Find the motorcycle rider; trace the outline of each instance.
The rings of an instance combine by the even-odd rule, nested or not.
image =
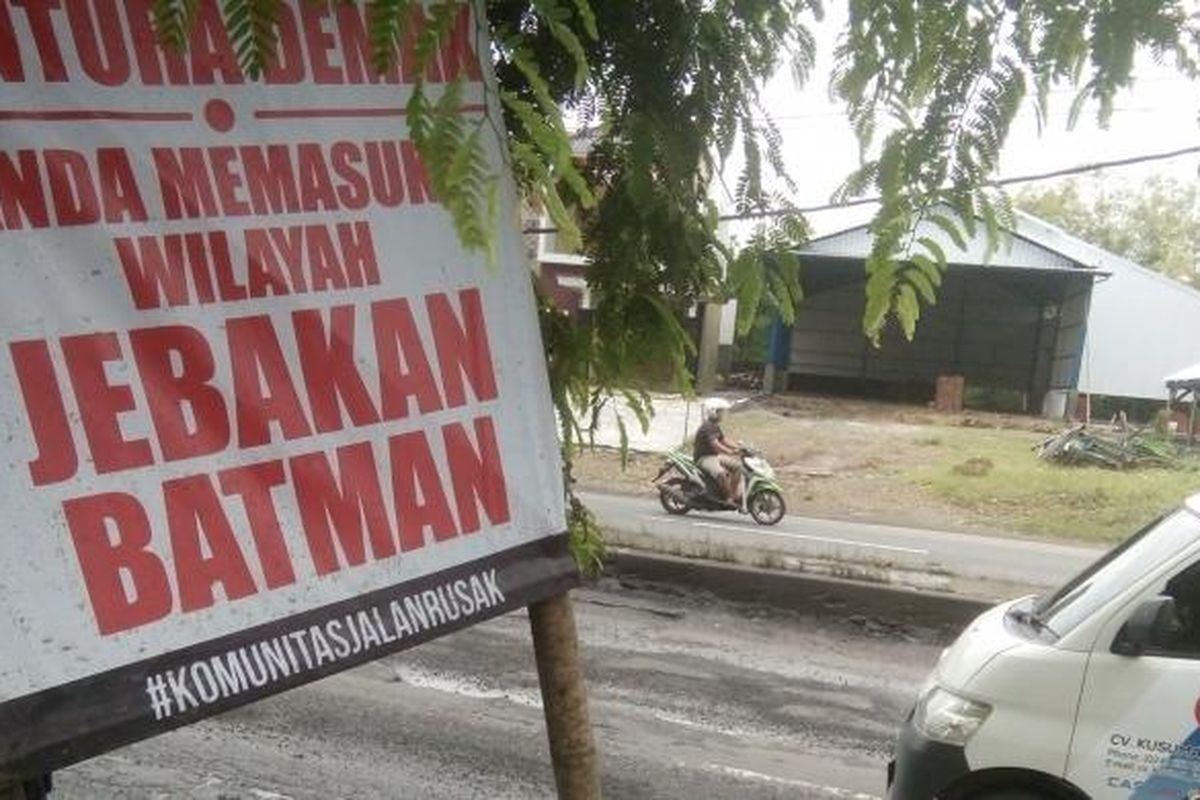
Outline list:
[[[735,444],[727,441],[720,425],[725,410],[728,406],[727,401],[716,399],[706,403],[704,409],[705,422],[698,428],[695,438],[693,455],[696,465],[715,480],[723,495],[723,499],[732,506],[737,506],[739,501],[737,495],[740,482],[742,463],[739,456],[740,448]]]

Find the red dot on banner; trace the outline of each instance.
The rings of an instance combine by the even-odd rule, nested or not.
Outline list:
[[[1200,698],[1198,698],[1194,708],[1194,715],[1196,719],[1198,724],[1200,724]]]
[[[204,119],[213,130],[224,134],[233,128],[235,121],[235,113],[231,105],[223,99],[212,99],[207,102],[204,108]]]

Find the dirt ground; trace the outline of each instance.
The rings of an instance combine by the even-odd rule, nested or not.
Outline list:
[[[1118,473],[1092,468],[1060,467],[1037,461],[1033,448],[1062,425],[1040,418],[977,412],[945,415],[920,407],[811,396],[780,396],[745,403],[725,421],[726,434],[761,450],[778,472],[791,513],[947,530],[1107,542],[1119,540],[1167,506],[1200,489],[1200,473],[1194,469],[1179,471],[1158,470]],[[595,449],[579,455],[574,473],[582,488],[647,493],[663,459],[657,454],[630,453],[624,470],[618,452]]]

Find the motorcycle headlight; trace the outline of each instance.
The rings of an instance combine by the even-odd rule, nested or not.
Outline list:
[[[914,725],[921,734],[930,739],[957,746],[964,746],[976,732],[990,714],[992,706],[965,698],[935,686],[920,699],[914,713]]]

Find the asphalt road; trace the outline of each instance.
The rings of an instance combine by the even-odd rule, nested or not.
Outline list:
[[[653,492],[648,489],[644,497],[587,492],[580,495],[616,541],[674,554],[701,555],[759,565],[790,558],[814,570],[845,576],[871,578],[918,588],[949,589],[1000,599],[1027,588],[1033,590],[1056,586],[1092,562],[1102,550],[1019,538],[989,537],[788,515],[777,526],[763,527],[736,512],[696,513],[676,518],[663,512]]]
[[[922,677],[946,640],[946,632],[912,627],[897,620],[864,617],[840,600],[807,604],[803,613],[716,601],[709,593],[607,578],[600,586],[576,593],[578,622],[585,655],[594,727],[601,752],[605,797],[619,800],[649,798],[803,798],[870,800],[883,794],[884,768],[894,731]],[[251,706],[75,766],[56,775],[55,800],[94,798],[197,798],[204,800],[276,800],[312,798],[527,799],[554,796],[526,618],[517,613]]]

